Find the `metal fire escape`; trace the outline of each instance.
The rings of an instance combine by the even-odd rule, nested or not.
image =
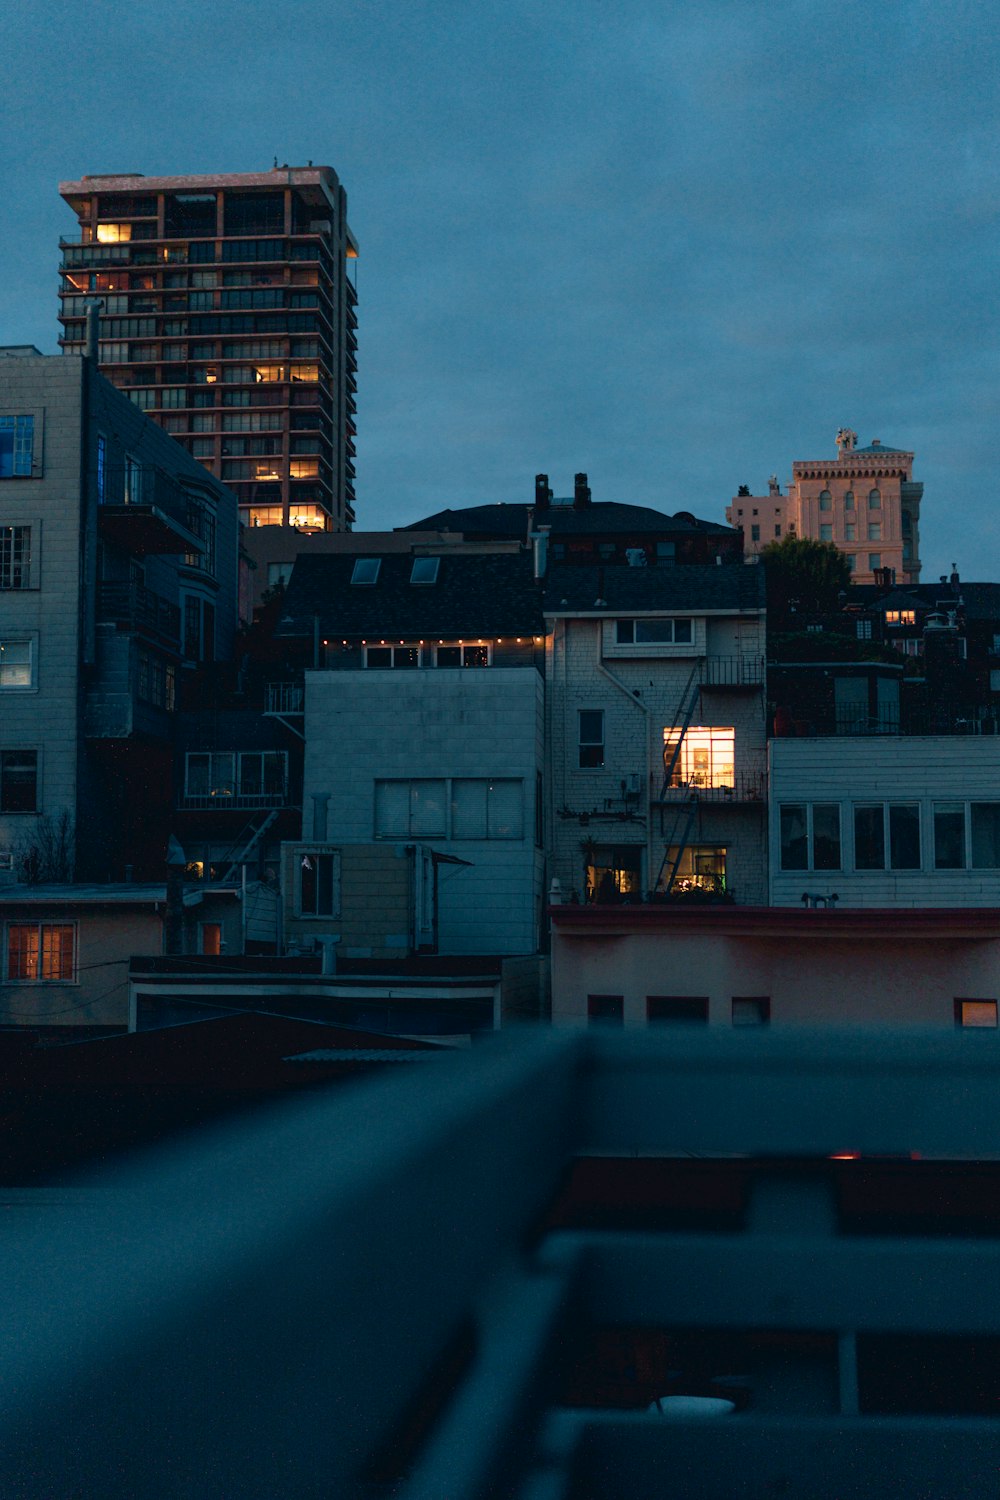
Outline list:
[[[685,737],[700,699],[700,670],[697,662],[693,667],[681,695],[674,721],[666,738],[663,751],[664,777],[660,798],[661,808],[665,803],[681,753]],[[658,890],[668,863],[670,867],[663,893],[670,894],[698,812],[698,794],[692,790],[687,800],[675,807],[673,826],[665,844],[663,857],[653,889]],[[674,860],[670,861],[670,848],[675,850]]]

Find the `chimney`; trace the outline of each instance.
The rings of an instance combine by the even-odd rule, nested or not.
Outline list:
[[[574,476],[574,509],[582,510],[591,504],[591,491],[587,482],[587,475],[584,471]]]
[[[546,508],[552,500],[552,491],[549,486],[547,474],[536,474],[535,479],[535,502],[536,508]]]

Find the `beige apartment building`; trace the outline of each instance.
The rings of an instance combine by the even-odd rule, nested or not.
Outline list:
[[[752,495],[744,485],[726,509],[727,522],[743,531],[746,555],[755,555],[772,542],[791,535],[833,542],[847,557],[855,583],[872,583],[880,570],[891,569],[897,582],[920,582],[919,518],[923,484],[912,479],[914,453],[874,440],[865,448],[857,448],[857,433],[841,427],[836,438],[838,452],[836,459],[800,460],[792,464],[792,483],[784,494],[776,475],[771,476],[767,495]]]

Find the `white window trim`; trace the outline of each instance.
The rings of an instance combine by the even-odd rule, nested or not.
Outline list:
[[[79,922],[74,919],[63,921],[58,919],[32,920],[25,914],[25,918],[11,917],[5,922],[4,937],[2,983],[12,986],[28,986],[79,985]],[[72,929],[73,960],[71,978],[46,979],[14,978],[9,977],[10,939],[10,928],[23,926],[38,928],[39,934],[45,927],[68,927]],[[38,943],[41,952],[41,936]]]
[[[704,617],[679,613],[656,615],[631,615],[625,613],[614,618],[605,618],[602,622],[602,649],[605,658],[631,659],[656,658],[688,658],[706,654],[706,623]],[[691,620],[691,642],[619,643],[617,639],[618,620],[630,620],[655,619],[662,620]]]
[[[29,645],[29,682],[25,684],[5,684],[0,680],[0,693],[29,693],[38,691],[38,633],[13,633],[0,637],[0,652],[6,645]]]

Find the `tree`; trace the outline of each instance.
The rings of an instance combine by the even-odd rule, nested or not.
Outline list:
[[[839,613],[851,579],[847,558],[833,543],[789,536],[764,548],[760,555],[765,571],[769,630],[792,630],[803,616]]]
[[[40,818],[32,833],[22,838],[15,849],[15,865],[20,880],[27,884],[54,883],[67,883],[73,880],[75,833],[72,817],[68,810],[63,809],[54,815]]]

